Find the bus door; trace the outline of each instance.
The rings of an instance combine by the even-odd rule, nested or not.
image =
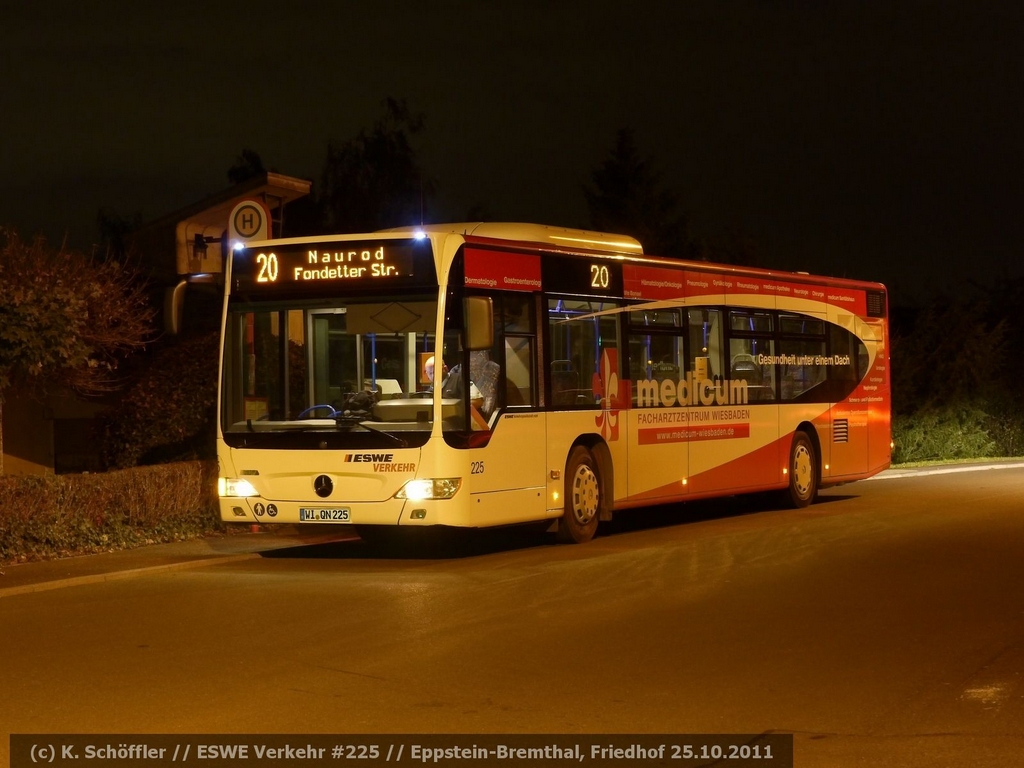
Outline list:
[[[692,353],[688,364],[686,354],[687,332],[691,333],[691,348],[706,363],[702,333],[693,341],[693,330],[687,331],[686,309],[678,307],[638,307],[628,313],[628,377],[633,407],[622,414],[629,436],[627,484],[630,501],[664,501],[686,497],[689,491],[690,441],[693,437],[691,396],[694,365]]]
[[[493,348],[469,352],[470,378],[477,398],[472,404],[473,446],[466,451],[469,462],[467,476],[471,499],[473,520],[479,525],[492,525],[539,519],[544,516],[546,488],[545,471],[546,421],[538,406],[538,376],[535,305],[533,295],[525,292],[492,293],[495,328]]]

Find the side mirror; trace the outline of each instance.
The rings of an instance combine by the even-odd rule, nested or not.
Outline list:
[[[165,333],[176,336],[181,330],[182,319],[187,281],[182,279],[176,286],[165,290],[163,319]]]
[[[486,350],[493,347],[494,339],[493,304],[491,297],[471,296],[464,299],[465,345],[469,351]]]

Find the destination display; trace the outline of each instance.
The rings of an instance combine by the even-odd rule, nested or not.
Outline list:
[[[542,268],[544,289],[548,291],[582,295],[596,295],[614,298],[623,298],[623,282],[620,262],[597,258],[590,259],[561,256],[548,256],[543,261]]]
[[[429,241],[407,240],[403,239],[353,242],[333,241],[298,243],[270,243],[262,247],[246,247],[233,252],[233,274],[236,288],[242,290],[270,290],[275,288],[328,289],[354,284],[366,285],[391,283],[416,276],[418,264],[432,277],[433,265]]]

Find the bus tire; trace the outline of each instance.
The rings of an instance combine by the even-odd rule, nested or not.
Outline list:
[[[813,441],[807,433],[802,431],[797,431],[794,436],[790,452],[788,500],[794,507],[801,508],[809,506],[817,497],[819,483],[817,458]]]
[[[557,536],[559,541],[567,543],[583,543],[593,538],[597,528],[602,500],[601,495],[602,486],[598,464],[592,453],[585,446],[577,445],[571,452],[567,461],[565,476],[565,494],[564,511],[559,523]]]

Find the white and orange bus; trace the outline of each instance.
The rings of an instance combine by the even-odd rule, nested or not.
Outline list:
[[[651,257],[630,237],[526,224],[479,223],[429,226],[356,235],[273,240],[236,247],[226,268],[218,438],[221,517],[229,522],[355,525],[366,538],[394,526],[486,527],[549,520],[563,541],[582,542],[592,538],[599,522],[628,507],[775,490],[798,507],[813,503],[819,488],[868,477],[888,467],[891,454],[887,298],[882,284]]]

